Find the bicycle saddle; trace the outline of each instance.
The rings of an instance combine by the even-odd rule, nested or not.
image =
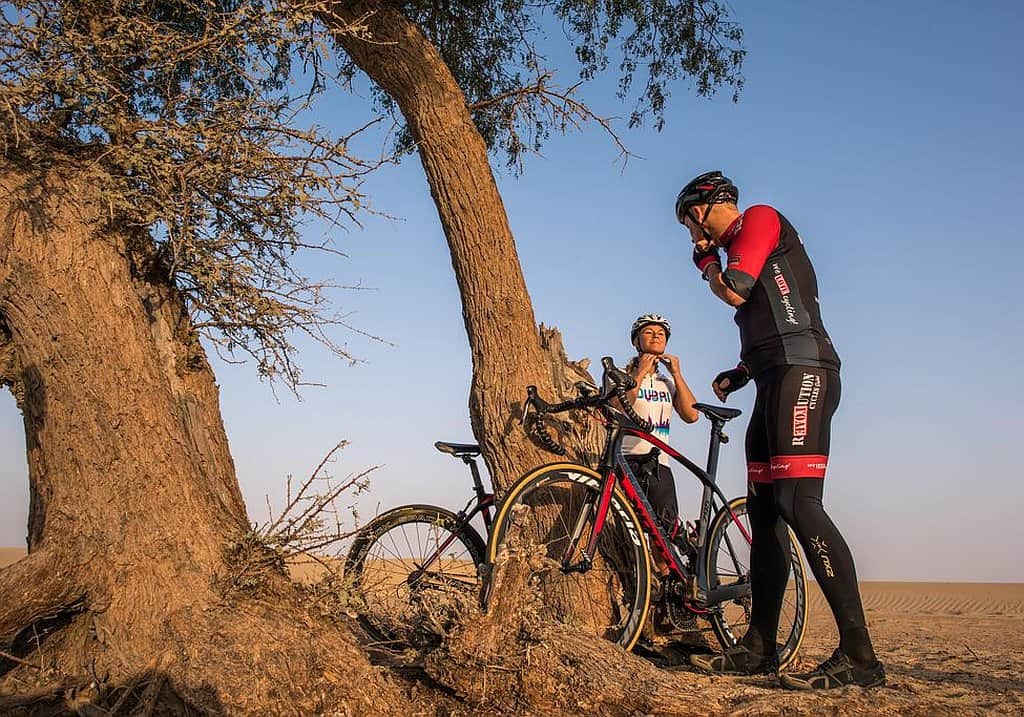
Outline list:
[[[711,420],[717,419],[723,421],[728,421],[741,415],[743,410],[721,406],[717,406],[701,403],[696,403],[692,405]]]
[[[438,441],[434,444],[436,449],[442,452],[458,457],[468,456],[473,457],[479,456],[481,452],[478,444],[463,444]]]

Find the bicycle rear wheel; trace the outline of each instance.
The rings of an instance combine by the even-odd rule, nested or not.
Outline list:
[[[746,536],[752,535],[747,511],[746,497],[737,497],[717,513],[712,522],[708,542],[706,569],[711,589],[740,582],[749,583],[750,546]],[[790,572],[782,605],[776,642],[778,646],[779,670],[784,669],[796,656],[802,642],[806,626],[807,602],[806,574],[795,536],[789,531]],[[751,599],[747,596],[714,607],[709,615],[713,629],[721,644],[727,648],[735,644],[745,633],[750,621]],[[730,514],[730,509],[745,531],[745,536]]]
[[[635,644],[647,613],[650,597],[649,553],[636,514],[617,488],[614,492],[606,520],[599,537],[593,565],[584,572],[566,572],[563,567],[579,563],[591,535],[602,479],[598,473],[582,465],[560,463],[540,467],[522,477],[509,491],[493,524],[488,545],[488,562],[494,563],[502,546],[513,534],[539,547],[542,567],[535,570],[545,608],[554,619],[572,624],[629,649]]]
[[[477,531],[467,524],[459,525],[457,515],[443,508],[426,505],[410,505],[393,509],[380,515],[361,529],[347,554],[345,574],[355,595],[361,622],[374,638],[384,641],[399,641],[409,638],[410,625],[425,597],[453,591],[472,592],[480,588],[480,567],[484,561],[485,545]]]

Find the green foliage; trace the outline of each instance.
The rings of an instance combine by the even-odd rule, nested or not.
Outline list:
[[[328,285],[308,279],[293,268],[296,251],[330,249],[303,243],[300,222],[310,217],[353,222],[366,207],[360,188],[363,177],[382,162],[358,159],[348,150],[354,134],[333,138],[317,127],[301,125],[329,77],[351,78],[356,70],[350,63],[332,69],[333,40],[316,21],[326,10],[322,0],[0,0],[0,151],[5,161],[38,168],[70,158],[100,171],[111,223],[141,228],[152,237],[157,260],[148,267],[149,278],[171,282],[184,293],[195,325],[221,348],[255,357],[261,374],[295,386],[300,382],[291,336],[301,331],[346,357],[327,331],[341,321],[326,314]],[[446,0],[393,2],[431,38],[462,88],[487,145],[518,167],[523,153],[538,150],[549,134],[595,120],[615,135],[610,125],[575,97],[576,85],[560,89],[537,44],[553,31],[561,32],[574,48],[582,82],[617,64],[621,99],[634,98],[631,126],[651,118],[660,129],[670,83],[688,77],[700,95],[712,95],[722,84],[740,90],[741,32],[716,0]],[[366,33],[365,27],[334,28],[330,32]],[[379,105],[392,110],[390,98],[380,95]]]
[[[315,126],[301,127],[305,111],[324,87],[323,61],[329,58],[329,41],[314,28],[312,5],[259,0],[16,0],[0,4],[0,151],[6,160],[24,167],[45,167],[59,158],[88,163],[105,176],[101,190],[113,223],[147,228],[157,248],[157,270],[184,292],[195,322],[219,347],[255,356],[261,374],[295,385],[300,381],[290,337],[304,331],[344,356],[324,330],[337,321],[325,315],[327,285],[309,280],[294,270],[294,253],[311,248],[300,239],[301,220],[312,215],[335,221],[355,218],[365,205],[359,189],[362,177],[377,165],[351,156],[348,137],[331,137]]]
[[[555,75],[539,47],[561,39],[546,36],[556,32],[573,46],[581,82],[617,66],[619,99],[633,103],[628,125],[636,126],[651,118],[657,130],[663,128],[665,106],[673,83],[687,79],[700,96],[712,96],[722,86],[731,87],[735,101],[742,86],[742,32],[723,3],[712,0],[491,0],[444,1],[410,0],[395,3],[417,25],[438,49],[465,94],[476,124],[489,147],[506,155],[509,166],[518,166],[523,152],[538,150],[552,130],[561,132],[598,117],[574,96],[578,83],[561,90],[552,82]],[[378,101],[385,110],[395,110],[390,98],[378,93]],[[350,63],[344,70],[350,78],[356,69]]]

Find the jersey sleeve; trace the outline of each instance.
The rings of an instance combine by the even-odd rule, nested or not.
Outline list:
[[[764,205],[757,205],[746,210],[742,217],[742,222],[736,234],[727,246],[727,266],[722,279],[729,288],[744,299],[748,299],[768,257],[779,246],[781,227],[778,213],[771,207]]]

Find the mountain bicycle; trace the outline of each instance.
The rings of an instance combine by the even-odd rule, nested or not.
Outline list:
[[[741,414],[741,410],[699,403],[694,406],[712,422],[706,469],[701,468],[650,432],[652,427],[635,413],[625,395],[636,384],[633,378],[604,357],[602,386],[578,385],[579,397],[552,405],[541,399],[535,386],[528,386],[522,421],[532,417],[531,430],[547,449],[561,456],[566,450],[552,437],[543,420],[549,415],[592,408],[607,428],[604,449],[597,469],[571,462],[551,463],[529,472],[515,483],[502,501],[490,533],[486,558],[492,566],[513,530],[538,546],[544,566],[537,577],[545,604],[557,619],[570,622],[630,650],[639,638],[652,601],[651,549],[669,570],[655,599],[680,630],[691,630],[696,617],[707,621],[724,649],[736,644],[749,623],[751,606],[749,568],[750,531],[745,496],[727,500],[715,481],[720,445],[728,442],[723,426]],[[700,513],[693,530],[667,532],[659,524],[638,479],[622,453],[621,442],[626,433],[645,440],[685,467],[703,486]],[[777,640],[779,670],[789,664],[798,652],[804,635],[807,607],[806,575],[795,537],[790,533],[790,571]],[[487,585],[483,601],[494,600]]]
[[[418,504],[400,506],[381,514],[365,525],[357,534],[346,556],[345,575],[355,598],[361,623],[372,637],[383,642],[406,640],[413,613],[428,593],[453,590],[478,591],[486,551],[485,542],[470,522],[480,513],[487,532],[491,529],[494,495],[485,490],[475,458],[482,453],[477,445],[442,442],[433,444],[438,450],[461,460],[469,467],[473,483],[474,496],[458,514],[437,506]]]

